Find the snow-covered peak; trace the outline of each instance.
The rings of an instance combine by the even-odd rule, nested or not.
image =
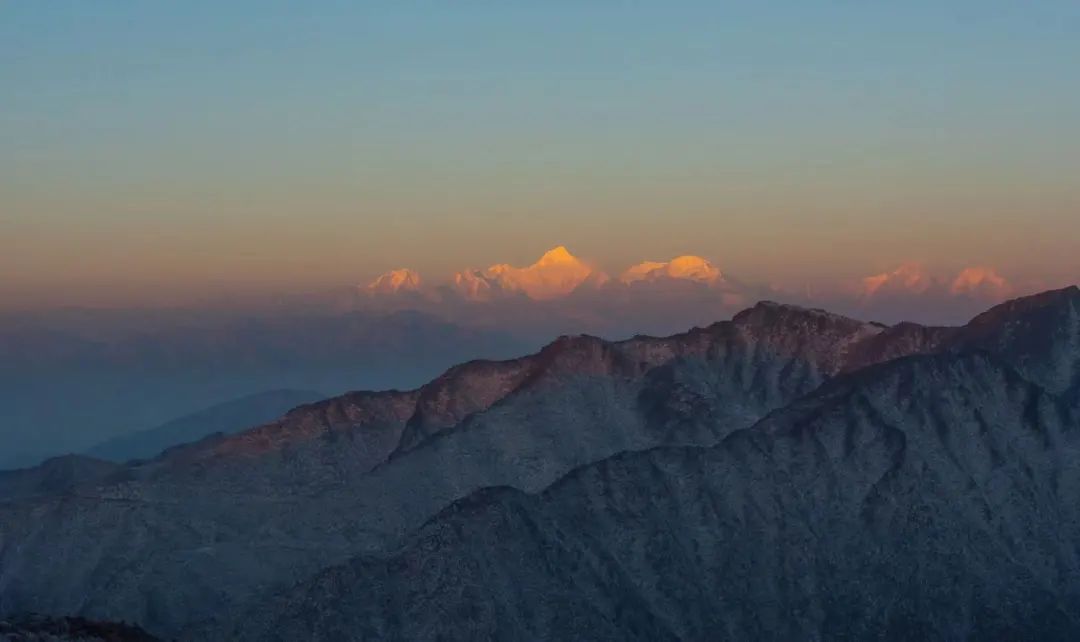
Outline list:
[[[471,301],[486,301],[491,299],[494,287],[491,280],[485,277],[482,271],[471,269],[467,269],[453,275],[449,286],[462,297]]]
[[[893,270],[862,278],[861,283],[860,294],[865,297],[871,297],[879,294],[890,293],[921,294],[929,290],[934,284],[934,280],[922,264],[917,262],[905,262]]]
[[[419,291],[421,285],[421,277],[416,271],[406,268],[400,268],[385,273],[376,278],[366,286],[366,291],[372,294],[393,294],[401,292]]]
[[[666,262],[646,261],[633,266],[624,271],[620,278],[622,282],[627,284],[639,281],[653,281],[666,278],[688,280],[708,284],[712,284],[722,279],[722,272],[703,257],[689,255],[683,255]]]
[[[959,273],[953,280],[950,286],[950,292],[955,295],[964,295],[993,300],[1002,300],[1012,295],[1013,289],[1008,281],[991,268],[982,266],[967,267]]]
[[[483,270],[468,270],[455,274],[453,278],[453,288],[468,299],[483,300],[490,297],[492,289],[510,293],[520,293],[537,300],[552,299],[567,295],[591,277],[595,279],[596,272],[592,267],[572,254],[562,245],[546,252],[539,260],[527,267],[517,267],[507,264],[495,264]]]
[[[581,263],[580,259],[571,254],[565,246],[560,245],[551,249],[544,253],[534,266],[546,266],[564,264],[577,264]]]
[[[919,262],[906,262],[890,271],[866,277],[861,280],[860,293],[864,298],[888,295],[920,295],[936,292],[944,296],[964,296],[993,301],[1003,300],[1014,294],[1014,289],[1010,283],[992,268],[984,266],[972,266],[963,269],[951,279],[933,275]]]
[[[721,272],[707,260],[699,256],[685,255],[671,260],[666,267],[667,274],[673,278],[688,279],[708,283],[712,283],[722,278]]]

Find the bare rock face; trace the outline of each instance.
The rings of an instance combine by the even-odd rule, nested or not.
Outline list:
[[[842,444],[858,445],[863,435],[917,421],[938,431],[952,429],[964,402],[981,412],[982,423],[1004,430],[1061,405],[1060,434],[1075,415],[1078,329],[1074,288],[1046,298],[1045,304],[1021,301],[962,328],[885,327],[814,310],[763,302],[727,321],[666,338],[639,337],[615,343],[585,336],[561,338],[536,354],[504,362],[478,361],[460,365],[417,391],[359,392],[301,407],[270,424],[172,449],[152,460],[89,476],[59,492],[7,492],[0,478],[0,614],[30,611],[132,621],[162,635],[195,639],[232,635],[235,618],[264,623],[281,605],[270,597],[334,564],[364,571],[358,578],[385,576],[386,587],[340,576],[325,592],[329,615],[379,635],[424,638],[432,623],[406,609],[374,611],[370,622],[355,614],[347,593],[388,595],[386,604],[405,604],[417,590],[440,613],[466,613],[449,624],[452,637],[487,635],[494,620],[500,637],[562,637],[571,621],[596,638],[783,637],[770,623],[740,624],[711,637],[700,624],[668,622],[641,587],[628,603],[620,592],[660,572],[641,565],[632,573],[607,565],[617,552],[590,548],[605,520],[581,506],[571,518],[584,523],[566,530],[569,553],[517,538],[563,513],[546,499],[587,470],[612,470],[613,481],[651,480],[654,494],[671,495],[680,478],[716,490],[712,508],[694,505],[640,520],[667,519],[677,529],[685,511],[724,511],[765,532],[761,540],[786,549],[770,554],[802,556],[794,542],[772,535],[792,523],[819,535],[828,524],[810,520],[813,507],[779,495],[802,496],[820,484],[846,485],[834,468],[818,469],[818,445],[811,459],[790,459],[788,487],[754,453],[793,431],[779,417],[807,426],[832,417],[865,414],[865,426],[844,429]],[[489,511],[488,495],[512,498],[513,509],[503,532],[486,523],[460,522],[486,560],[468,562],[504,579],[476,585],[471,575],[446,574],[459,585],[422,588],[441,561],[410,574],[387,570],[385,552],[416,547],[415,532],[444,509]],[[649,468],[618,472],[617,464],[660,446],[712,459],[742,443],[748,452],[705,473],[684,470],[671,479]],[[487,590],[515,596],[509,584],[525,576],[564,601],[549,603],[522,592],[513,607],[536,611],[511,618],[536,629],[503,628],[504,605],[486,600]],[[809,608],[765,594],[766,588],[725,584],[690,574],[693,589],[707,594],[722,589],[751,609],[757,599]],[[889,397],[877,383],[870,405],[837,401],[840,391],[866,388],[876,377],[897,383]],[[782,560],[762,557],[765,566],[727,569],[764,569],[761,582],[803,582]],[[293,594],[284,599],[297,618],[339,632]],[[547,567],[586,565],[599,576],[546,579]],[[1006,440],[987,451],[990,463],[1012,461]],[[931,403],[945,393],[959,395],[955,407]],[[831,567],[822,567],[813,581],[831,586]],[[822,548],[813,559],[831,563],[837,551]],[[895,364],[906,364],[908,376],[882,374]],[[665,580],[664,590],[680,596],[683,589]],[[940,356],[891,362],[912,353]],[[755,543],[725,539],[737,550]],[[947,393],[961,384],[982,387]],[[577,591],[592,582],[587,600]],[[618,522],[632,535],[636,524]],[[851,540],[873,550],[873,541]]]
[[[363,558],[325,571],[259,610],[267,619],[251,619],[233,633],[255,639],[378,640],[449,639],[1073,639],[1080,631],[1080,557],[1074,544],[1080,536],[1080,424],[1067,405],[988,356],[947,356],[907,358],[836,380],[809,397],[710,448],[664,448],[624,454],[578,469],[537,496],[508,488],[483,490],[450,506],[393,555]]]

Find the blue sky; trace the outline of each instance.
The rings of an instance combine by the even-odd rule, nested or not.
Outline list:
[[[10,301],[93,301],[233,289],[293,289],[358,280],[403,263],[431,272],[498,261],[525,262],[556,243],[610,265],[689,252],[711,257],[726,269],[769,281],[824,280],[877,270],[908,258],[947,264],[986,263],[1021,276],[1063,279],[1080,272],[1080,71],[1080,4],[1075,2],[739,3],[543,2],[47,2],[7,0],[0,10],[0,249],[10,262],[2,294]]]

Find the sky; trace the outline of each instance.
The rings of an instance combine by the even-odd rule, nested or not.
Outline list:
[[[1016,282],[1080,282],[1080,2],[565,2],[182,2],[0,0],[0,307],[155,305],[362,283],[384,270],[406,266],[434,275],[501,262],[525,265],[558,243],[612,271],[643,260],[695,253],[746,279],[792,287],[859,278],[914,260],[951,271],[987,264]]]

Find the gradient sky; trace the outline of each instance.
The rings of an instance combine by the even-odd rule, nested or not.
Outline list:
[[[527,262],[559,243],[609,269],[683,253],[701,254],[738,277],[790,285],[861,276],[915,258],[946,269],[986,263],[1015,280],[1080,280],[1080,6],[1079,2],[566,2],[160,2],[0,0],[0,300],[5,307],[154,304],[239,292],[292,291],[364,281],[377,272],[406,265],[434,277],[468,265]]]

